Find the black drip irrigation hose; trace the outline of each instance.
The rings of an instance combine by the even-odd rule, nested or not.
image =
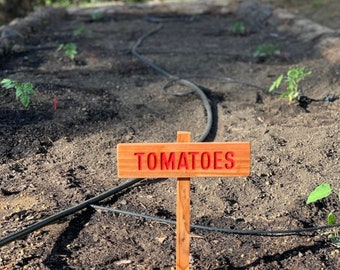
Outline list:
[[[209,231],[213,231],[231,234],[245,235],[258,236],[280,236],[293,235],[321,230],[329,229],[340,226],[340,224],[328,225],[315,227],[301,228],[294,229],[276,230],[246,230],[223,228],[219,228],[192,224],[189,226],[193,229],[197,229]],[[126,211],[112,208],[95,205],[89,205],[93,208],[97,210],[102,210],[111,212],[119,214],[127,215],[146,219],[168,224],[175,225],[177,221],[165,219],[153,216],[131,212]]]
[[[60,219],[72,214],[85,208],[94,203],[96,203],[110,196],[114,195],[123,190],[141,181],[142,179],[133,178],[128,180],[124,183],[116,187],[104,192],[97,196],[89,199],[79,204],[62,211],[46,218],[34,224],[29,226],[22,230],[11,234],[1,239],[0,240],[0,247],[5,245],[13,241],[21,238],[26,235],[43,227]]]
[[[211,106],[207,97],[204,92],[199,86],[188,80],[175,76],[170,73],[149,60],[141,55],[136,51],[137,47],[142,43],[144,39],[156,33],[163,28],[163,24],[159,24],[158,27],[148,32],[140,37],[131,49],[131,53],[137,58],[145,64],[160,74],[166,77],[171,81],[175,81],[179,84],[181,84],[192,89],[193,90],[185,93],[186,94],[195,92],[201,99],[206,111],[207,115],[207,120],[206,124],[205,129],[202,134],[197,141],[200,142],[204,141],[210,132],[212,127],[213,121],[213,115]],[[176,95],[178,94],[173,94]]]

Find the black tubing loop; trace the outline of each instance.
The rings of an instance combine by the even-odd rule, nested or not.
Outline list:
[[[110,196],[114,195],[123,190],[139,182],[144,179],[138,178],[134,178],[126,180],[126,182],[116,187],[102,193],[81,203],[67,209],[59,212],[25,228],[19,231],[13,233],[5,237],[0,239],[0,247],[5,245],[15,240],[19,239],[28,234],[60,219],[72,214],[85,208]],[[160,24],[157,28],[145,34],[139,38],[132,48],[131,52],[135,56],[141,61],[147,65],[154,69],[159,73],[173,80],[177,80],[181,84],[191,88],[199,95],[207,112],[207,123],[204,131],[197,141],[204,141],[210,132],[212,125],[213,119],[211,107],[207,98],[202,90],[198,86],[191,82],[174,76],[168,72],[153,63],[136,52],[136,49],[146,37],[158,31],[163,27]]]
[[[192,91],[187,92],[188,94],[195,92],[200,98],[202,102],[206,112],[206,118],[207,116],[206,124],[205,128],[202,134],[197,140],[198,142],[202,142],[206,139],[210,132],[212,128],[213,122],[213,115],[211,106],[207,97],[204,92],[199,86],[192,82],[188,80],[175,76],[170,73],[149,60],[141,55],[137,51],[138,46],[142,43],[144,39],[158,32],[163,28],[163,24],[159,24],[156,28],[152,30],[141,36],[133,46],[130,52],[137,58],[145,64],[167,78],[192,89]]]

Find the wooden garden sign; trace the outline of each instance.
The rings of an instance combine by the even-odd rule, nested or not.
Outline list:
[[[203,143],[191,142],[191,132],[177,132],[177,143],[142,143],[118,144],[117,148],[118,170],[118,177],[125,178],[146,178],[177,177],[176,222],[176,269],[189,269],[190,241],[190,177],[212,177],[235,176],[248,176],[250,173],[250,142]]]

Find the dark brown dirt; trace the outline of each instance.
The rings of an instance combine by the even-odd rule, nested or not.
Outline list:
[[[146,39],[138,49],[141,54],[173,74],[190,79],[203,87],[213,107],[215,123],[207,141],[251,141],[251,176],[244,178],[192,178],[192,223],[223,228],[267,230],[301,228],[325,225],[329,210],[339,215],[339,201],[335,193],[321,203],[306,205],[305,201],[310,191],[323,182],[329,182],[335,190],[339,190],[340,100],[332,102],[314,101],[308,104],[291,103],[267,92],[241,84],[224,82],[207,76],[234,78],[265,88],[280,74],[295,66],[305,66],[314,73],[302,83],[304,95],[312,99],[322,99],[326,96],[340,95],[338,52],[331,46],[338,41],[338,33],[330,28],[321,28],[309,21],[301,21],[269,5],[241,4],[238,9],[227,14],[201,14],[185,17],[168,13],[160,16],[175,19],[165,21],[163,29]],[[191,131],[194,139],[198,138],[205,128],[206,114],[198,97],[193,94],[180,97],[164,95],[162,91],[168,80],[132,56],[129,50],[139,37],[158,26],[145,20],[144,15],[106,12],[104,8],[102,18],[94,20],[80,12],[74,12],[65,18],[56,19],[25,39],[21,52],[4,54],[1,58],[0,78],[9,78],[22,82],[33,82],[38,92],[32,98],[28,109],[21,107],[12,90],[0,89],[0,122],[0,237],[4,237],[44,218],[83,201],[126,181],[116,176],[116,145],[122,142],[175,142],[177,130]],[[0,248],[0,269],[172,269],[175,265],[175,228],[171,225],[129,216],[94,210],[90,208],[67,217]],[[340,269],[339,251],[322,232],[276,237],[234,235],[194,229],[191,233],[191,269]],[[176,179],[147,179],[132,187],[104,201],[100,205],[170,219],[175,219]],[[281,55],[258,60],[251,54],[262,43],[278,45]],[[61,43],[76,42],[78,53],[73,61],[56,49]],[[243,20],[247,30],[245,35],[235,35],[229,30],[232,22]],[[83,24],[85,35],[74,36],[73,31]],[[187,91],[176,84],[170,91]],[[56,96],[58,102],[56,110],[52,107]]]

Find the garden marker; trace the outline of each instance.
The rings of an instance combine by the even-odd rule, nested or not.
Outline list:
[[[180,270],[189,269],[190,241],[190,177],[247,176],[250,174],[250,142],[201,143],[191,142],[191,132],[177,132],[177,143],[142,143],[118,144],[117,149],[118,171],[118,177],[125,178],[147,178],[170,177],[177,177],[176,221],[176,269]]]

